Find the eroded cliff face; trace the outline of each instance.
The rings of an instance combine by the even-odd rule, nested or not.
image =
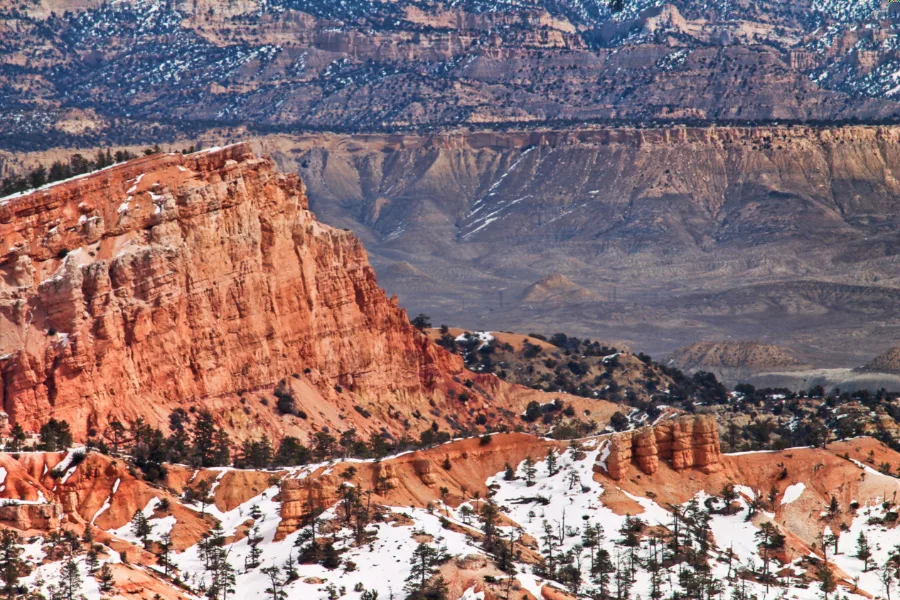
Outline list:
[[[708,474],[721,470],[723,466],[718,432],[715,417],[710,415],[681,416],[680,417],[632,432],[615,436],[611,439],[605,463],[609,476],[617,481],[629,476],[633,464],[643,473],[651,475],[657,471],[661,461],[666,461],[676,472],[694,467]]]
[[[309,210],[304,188],[296,176],[278,173],[269,159],[255,157],[246,145],[238,145],[192,155],[166,154],[147,157],[0,202],[0,370],[4,406],[12,421],[34,431],[50,417],[66,420],[79,438],[113,419],[143,418],[161,425],[176,406],[209,408],[225,427],[237,432],[304,433],[321,426],[400,429],[414,411],[446,407],[446,393],[465,384],[461,360],[442,350],[409,325],[406,314],[379,289],[360,241],[350,233],[320,224]],[[278,414],[271,393],[281,381],[307,414],[306,420]],[[470,394],[477,405],[485,400],[477,385]]]

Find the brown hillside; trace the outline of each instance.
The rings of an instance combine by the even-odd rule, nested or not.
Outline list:
[[[890,349],[864,365],[858,370],[865,371],[900,374],[900,345]]]
[[[554,273],[528,286],[519,297],[520,301],[524,303],[565,302],[573,302],[584,301],[596,298],[594,293],[576,284],[567,277],[559,273]]]
[[[727,341],[723,342],[700,342],[681,348],[670,355],[669,362],[684,370],[737,369],[745,369],[754,371],[767,370],[782,370],[803,367],[804,365],[791,350],[782,346],[752,341]]]

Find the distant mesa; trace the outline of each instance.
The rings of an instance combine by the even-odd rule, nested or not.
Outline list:
[[[878,372],[883,373],[900,374],[900,346],[896,346],[875,358],[858,369],[858,371],[869,372]]]
[[[518,299],[525,303],[545,303],[550,302],[554,303],[575,302],[597,299],[596,294],[578,285],[565,276],[559,273],[554,273],[526,287]]]
[[[696,371],[703,370],[717,372],[724,370],[736,370],[750,372],[793,370],[807,367],[791,349],[783,346],[753,341],[704,341],[680,348],[669,356],[669,364],[686,371]]]

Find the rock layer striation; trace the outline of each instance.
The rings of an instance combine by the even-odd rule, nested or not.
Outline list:
[[[447,407],[449,390],[465,390],[462,360],[438,347],[410,325],[404,311],[379,288],[360,241],[349,232],[321,225],[309,210],[304,187],[298,177],[277,172],[271,160],[254,156],[246,145],[237,145],[190,155],[166,154],[149,156],[0,202],[0,391],[11,421],[34,431],[51,416],[68,422],[78,438],[103,429],[110,420],[143,418],[162,425],[173,408],[208,408],[229,430],[257,434],[306,433],[318,427],[401,430],[412,413]],[[280,382],[281,395],[291,396],[300,417],[279,414],[270,396]],[[500,383],[485,381],[468,391],[476,408],[487,400],[481,391]]]
[[[653,426],[615,436],[609,442],[609,453],[605,460],[606,469],[611,479],[620,480],[628,476],[633,464],[644,474],[653,475],[659,468],[660,462],[667,462],[676,472],[694,467],[706,473],[718,472],[723,466],[718,431],[715,417],[710,415],[680,416]]]

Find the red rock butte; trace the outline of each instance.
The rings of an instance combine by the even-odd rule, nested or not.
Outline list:
[[[418,412],[445,412],[464,425],[492,402],[508,401],[513,386],[465,371],[460,358],[444,351],[411,326],[404,311],[380,289],[360,241],[349,232],[322,225],[309,210],[304,185],[295,175],[279,173],[270,159],[256,157],[245,144],[191,154],[156,154],[0,201],[0,377],[3,405],[12,422],[34,431],[51,417],[68,421],[77,438],[104,429],[110,420],[142,418],[164,426],[172,409],[197,407],[211,410],[222,426],[239,434],[304,434],[323,426],[365,431],[400,431],[413,414],[413,429],[425,429],[432,419],[419,419]],[[295,397],[301,417],[280,415],[270,394],[279,383]],[[454,390],[471,396],[467,411],[451,409]],[[510,411],[523,408],[517,401],[503,405]]]

